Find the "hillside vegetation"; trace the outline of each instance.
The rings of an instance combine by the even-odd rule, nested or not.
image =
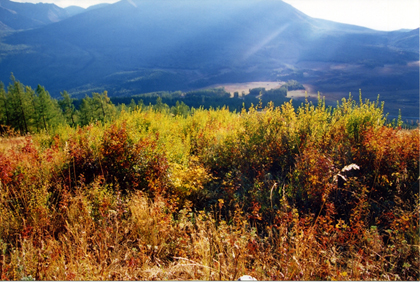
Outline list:
[[[336,108],[327,108],[320,98],[317,105],[307,101],[295,109],[289,101],[278,108],[270,104],[264,108],[259,105],[232,112],[226,108],[212,109],[190,109],[185,112],[174,112],[162,104],[124,108],[112,119],[89,120],[85,126],[60,124],[26,137],[13,137],[11,132],[0,143],[0,275],[2,280],[122,280],[155,279],[234,280],[245,273],[261,280],[419,280],[419,131],[388,125],[380,103],[350,97],[341,101]]]
[[[73,99],[66,91],[62,92],[60,100],[52,98],[47,90],[39,84],[34,91],[30,86],[26,86],[16,80],[12,73],[11,81],[6,89],[0,80],[0,132],[16,131],[22,134],[54,130],[58,126],[67,124],[71,126],[79,125],[83,126],[95,121],[110,121],[115,119],[124,111],[133,111],[140,108],[144,109],[167,110],[176,115],[187,115],[191,113],[191,108],[215,108],[225,105],[231,110],[239,111],[244,107],[248,107],[259,101],[266,103],[272,101],[278,106],[287,101],[286,97],[288,89],[304,88],[296,81],[290,80],[279,88],[268,90],[261,88],[249,89],[250,94],[239,97],[239,93],[235,92],[233,97],[222,88],[197,90],[184,93],[180,91],[170,92],[164,91],[139,94],[134,96],[109,98],[107,90],[101,93],[93,92],[91,96],[86,95],[84,99]]]

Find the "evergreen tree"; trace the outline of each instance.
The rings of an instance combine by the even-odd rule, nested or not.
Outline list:
[[[30,129],[30,119],[33,112],[33,97],[29,87],[24,88],[23,84],[16,80],[12,73],[11,77],[12,83],[10,83],[8,88],[8,92],[6,96],[9,115],[10,119],[9,118],[10,125],[14,128],[18,130],[22,133],[28,133]]]
[[[131,99],[131,101],[128,107],[129,107],[129,111],[133,111],[137,110],[138,106],[136,104],[134,99]]]
[[[30,100],[30,107],[28,115],[29,119],[29,124],[38,132],[42,129],[42,125],[37,111],[38,97],[34,90],[30,87],[29,86],[25,86],[25,91],[27,95],[25,96],[30,97],[29,102]]]
[[[189,106],[188,106],[183,102],[179,103],[181,102],[177,101],[175,107],[174,105],[171,109],[172,114],[176,116],[178,115],[186,117],[187,116],[190,114],[190,110]]]
[[[4,85],[1,81],[0,84],[0,125],[9,125],[8,108],[6,96],[6,92],[4,88]]]
[[[145,106],[143,100],[144,99],[140,99],[137,104],[137,105],[140,110],[144,108]]]
[[[86,95],[86,97],[82,99],[82,101],[80,107],[80,124],[82,125],[86,125],[90,123],[94,118],[94,117],[91,104],[92,104],[92,98]]]
[[[35,119],[37,124],[37,128],[41,129],[48,130],[48,127],[54,127],[63,122],[64,120],[61,111],[57,102],[57,100],[51,98],[50,94],[46,91],[44,87],[38,85],[36,90],[35,109]]]
[[[80,108],[80,123],[83,125],[88,125],[92,120],[103,121],[101,122],[112,120],[116,115],[116,108],[107,95],[107,91],[105,91],[101,94],[97,93],[93,93],[91,98],[87,96],[83,99]]]
[[[61,108],[63,114],[66,120],[66,122],[72,126],[75,126],[76,122],[77,111],[73,103],[74,99],[72,99],[67,91],[63,91],[63,92],[59,94],[62,96],[62,100],[58,102]]]
[[[162,98],[159,95],[156,100],[156,104],[153,106],[153,110],[157,112],[164,112],[168,110],[169,110],[169,106],[166,104],[162,102]]]
[[[112,120],[116,115],[116,108],[111,101],[107,94],[107,91],[105,91],[101,94],[97,93],[93,93],[92,96],[92,106],[95,113],[95,116],[97,120],[105,121]]]

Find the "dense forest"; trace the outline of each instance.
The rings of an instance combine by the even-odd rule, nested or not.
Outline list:
[[[419,240],[419,129],[404,129],[400,119],[390,124],[383,111],[383,102],[349,98],[338,102],[336,107],[327,107],[321,98],[314,102],[306,100],[297,106],[290,102],[263,104],[264,95],[275,95],[285,100],[284,94],[258,89],[243,97],[239,93],[232,96],[222,90],[143,94],[127,102],[115,104],[104,91],[75,102],[65,91],[60,100],[53,99],[41,85],[34,90],[13,78],[7,89],[0,87],[0,105],[3,136],[0,140],[0,278],[6,280],[234,280],[243,274],[251,275],[259,280],[418,280],[420,275]],[[222,100],[242,102],[239,109],[209,104],[205,107],[189,105],[188,96],[200,102]]]

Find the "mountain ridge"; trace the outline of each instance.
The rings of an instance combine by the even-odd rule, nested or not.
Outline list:
[[[221,1],[217,0],[197,1],[187,0],[176,1],[124,0],[96,9],[91,9],[60,21],[34,29],[13,33],[3,38],[2,43],[12,46],[27,46],[24,50],[11,53],[3,52],[0,56],[0,80],[7,80],[11,71],[27,85],[42,83],[56,98],[60,91],[67,90],[75,95],[82,96],[94,90],[108,90],[111,96],[126,95],[165,90],[188,90],[214,84],[266,80],[271,81],[293,79],[316,86],[322,90],[342,83],[340,91],[354,91],[355,87],[369,86],[372,92],[377,94],[379,89],[418,89],[418,68],[400,67],[418,60],[418,30],[388,32],[312,18],[280,0]],[[350,68],[339,69],[348,64],[356,65],[361,74],[352,72]],[[392,68],[385,74],[385,68]],[[389,72],[396,72],[392,77]]]
[[[31,3],[23,3],[15,2],[7,0],[0,0],[0,17],[3,23],[4,24],[15,30],[27,29],[36,28],[56,22],[60,21],[69,17],[68,13],[63,9],[54,4],[40,3],[35,4]]]

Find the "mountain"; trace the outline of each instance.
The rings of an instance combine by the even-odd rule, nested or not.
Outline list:
[[[227,83],[266,80],[279,80],[296,79],[301,82],[315,85],[319,90],[352,91],[362,87],[377,95],[379,89],[389,91],[393,89],[413,89],[418,91],[419,72],[415,62],[419,62],[419,30],[386,32],[350,25],[312,18],[280,0],[200,0],[180,0],[176,1],[154,0],[123,0],[114,4],[103,6],[99,9],[90,9],[66,19],[37,28],[11,34],[1,40],[14,52],[0,52],[0,81],[8,81],[11,72],[24,83],[31,85],[43,84],[55,97],[64,89],[79,97],[91,91],[108,90],[110,95],[125,95],[164,90],[185,90],[203,87],[217,83]]]
[[[87,11],[93,10],[105,7],[109,5],[108,3],[103,3],[99,4],[93,5],[84,10],[84,8],[77,6],[69,6],[65,8],[64,8],[70,17],[78,14],[83,13]]]
[[[72,16],[85,12],[85,9],[81,7],[77,6],[69,6],[65,8],[64,8],[67,12],[69,16]]]
[[[87,11],[92,10],[93,10],[105,7],[109,5],[109,3],[102,3],[98,4],[90,6],[86,9]]]
[[[35,4],[29,3],[22,3],[14,2],[7,0],[0,0],[0,18],[2,23],[10,28],[15,30],[19,30],[30,29],[39,27],[56,22],[60,21],[69,17],[69,14],[63,9],[59,7],[54,4],[49,4],[39,3]]]

